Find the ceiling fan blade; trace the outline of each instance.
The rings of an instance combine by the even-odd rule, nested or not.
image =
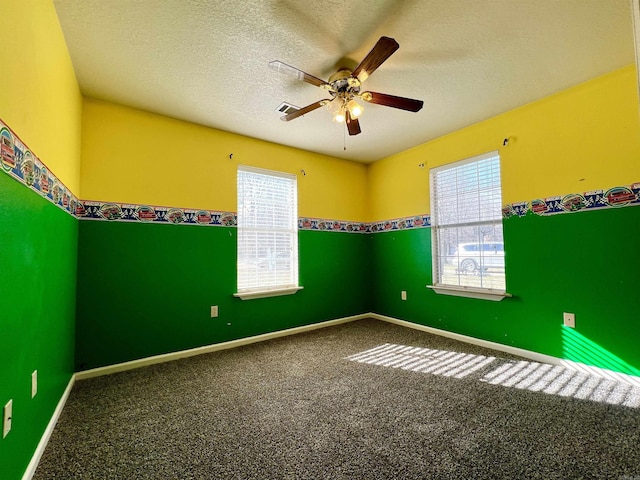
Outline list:
[[[273,61],[269,63],[269,67],[274,70],[288,75],[296,78],[300,80],[311,84],[320,87],[324,85],[330,86],[327,82],[307,73],[289,65],[279,61]]]
[[[361,131],[358,118],[352,118],[350,113],[347,109],[345,113],[345,118],[348,131],[349,135],[351,136],[360,134],[362,132]]]
[[[392,38],[383,36],[378,41],[373,48],[355,69],[352,74],[353,77],[357,77],[360,82],[364,82],[375,70],[399,48],[399,44]]]
[[[325,105],[332,100],[324,99],[319,101],[302,108],[297,111],[283,116],[279,118],[284,121],[289,121],[295,119],[324,105]]]
[[[364,101],[409,111],[416,112],[420,110],[423,106],[424,101],[374,92],[363,92],[360,96]]]

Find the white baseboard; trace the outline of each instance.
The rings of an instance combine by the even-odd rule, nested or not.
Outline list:
[[[149,357],[79,372],[75,373],[75,380],[81,380],[115,373],[179,359],[237,347],[281,337],[315,330],[367,318],[372,318],[383,321],[468,343],[495,350],[512,354],[538,362],[561,366],[574,370],[622,382],[640,387],[640,377],[621,373],[516,347],[502,344],[415,323],[375,313],[366,313],[293,328],[196,348]]]
[[[34,474],[51,436],[62,411],[66,403],[75,381],[75,375],[72,375],[65,389],[43,434],[22,478],[22,480],[31,480]]]
[[[618,381],[635,386],[640,386],[640,377],[613,371],[584,364],[577,362],[523,349],[502,344],[431,327],[370,312],[369,317],[406,327],[449,338],[471,344],[523,357],[537,362],[557,365],[592,375]]]
[[[380,320],[410,328],[468,343],[495,350],[501,351],[533,360],[544,363],[556,364],[560,359],[555,357],[523,349],[502,344],[456,333],[427,326],[378,314],[372,313],[370,317]]]
[[[75,380],[81,380],[106,375],[179,359],[223,350],[269,340],[285,336],[292,335],[341,324],[371,317],[371,314],[361,314],[293,328],[230,341],[181,351],[158,355],[112,365],[91,369],[75,373]]]

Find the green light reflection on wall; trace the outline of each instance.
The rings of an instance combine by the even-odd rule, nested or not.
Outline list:
[[[640,370],[629,364],[620,358],[583,335],[573,328],[562,326],[563,357],[569,360],[623,373],[640,376]]]

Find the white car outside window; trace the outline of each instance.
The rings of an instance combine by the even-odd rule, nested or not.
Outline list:
[[[453,263],[458,265],[457,267],[459,272],[465,273],[486,272],[489,268],[496,269],[504,269],[504,244],[501,242],[486,242],[484,243],[463,243],[459,244],[452,257]]]

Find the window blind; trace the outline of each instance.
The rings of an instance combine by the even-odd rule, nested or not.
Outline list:
[[[295,175],[239,165],[237,179],[238,206],[237,274],[238,292],[249,292],[273,290],[298,287],[297,198],[297,179]]]
[[[435,284],[442,285],[493,289],[505,292],[504,251],[502,228],[502,206],[500,168],[500,156],[496,153],[491,153],[432,169],[430,173],[432,217],[433,272]]]

